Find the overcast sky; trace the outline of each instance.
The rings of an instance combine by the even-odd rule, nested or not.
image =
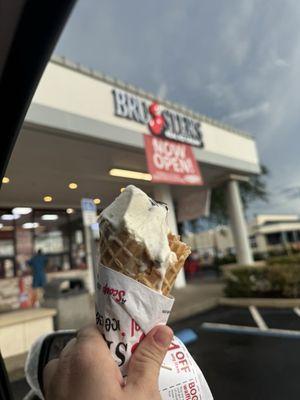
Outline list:
[[[196,111],[225,122],[250,133],[256,138],[261,161],[270,169],[269,187],[271,193],[269,205],[259,203],[253,206],[252,212],[295,212],[300,214],[300,66],[300,0],[154,0],[150,1],[130,0],[79,0],[56,49],[55,53],[81,63],[173,101],[179,102]]]

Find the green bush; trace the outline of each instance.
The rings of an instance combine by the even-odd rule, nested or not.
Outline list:
[[[290,255],[298,255],[300,254],[300,250],[291,246],[288,245],[286,248],[283,248],[283,247],[268,251],[268,256],[271,257],[290,257]]]
[[[225,285],[225,294],[229,297],[277,297],[296,298],[300,297],[300,264],[271,264],[273,265],[259,266],[244,266],[231,268],[224,271]]]
[[[294,254],[292,255],[288,255],[272,257],[268,258],[266,261],[268,265],[277,265],[282,264],[286,265],[297,264],[300,266],[300,255],[298,254]]]
[[[223,257],[219,257],[215,259],[215,264],[219,266],[228,264],[232,264],[237,262],[236,256],[234,255],[227,255]],[[257,261],[261,260],[265,260],[266,258],[265,254],[259,253],[255,253],[253,256],[254,260]]]
[[[267,255],[265,254],[267,253],[255,253],[253,254],[253,258],[255,261],[259,261],[266,260]]]
[[[264,291],[263,286],[268,286],[268,282],[266,278],[266,267],[246,266],[241,266],[239,267],[235,267],[225,271],[225,294],[230,297],[257,297],[256,294],[261,291]]]
[[[284,265],[273,265],[269,266],[268,271],[269,276],[268,277],[271,283],[273,288],[277,290],[281,295],[282,297],[295,298],[300,297],[300,264],[288,264]]]
[[[237,262],[236,257],[235,255],[226,255],[228,256],[220,257],[216,258],[215,263],[215,264],[221,266],[219,265],[232,264]]]

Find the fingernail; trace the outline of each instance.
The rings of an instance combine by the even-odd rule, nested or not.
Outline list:
[[[167,347],[169,346],[173,336],[173,332],[172,331],[169,327],[165,326],[161,326],[159,327],[158,327],[153,337],[155,341],[159,346],[163,347]]]

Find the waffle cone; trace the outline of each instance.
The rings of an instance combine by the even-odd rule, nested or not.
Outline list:
[[[161,292],[165,295],[169,294],[177,276],[187,257],[190,253],[189,247],[178,239],[180,237],[170,234],[168,236],[170,248],[177,255],[177,261],[168,266],[164,280],[156,264],[149,257],[144,246],[136,241],[125,231],[120,231],[116,232],[112,225],[106,219],[100,219],[100,263],[107,267],[111,268],[132,278],[148,287]]]
[[[179,272],[183,266],[187,258],[191,252],[190,247],[183,242],[180,241],[180,237],[169,232],[168,238],[169,244],[171,251],[175,253],[177,257],[177,261],[169,265],[166,272],[165,276],[163,280],[162,289],[162,294],[167,295],[169,294],[173,286],[177,276]]]

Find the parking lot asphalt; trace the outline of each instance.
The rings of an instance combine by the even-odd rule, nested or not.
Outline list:
[[[291,308],[287,309],[259,308],[246,308],[222,306],[213,309],[176,322],[171,325],[175,333],[186,340],[188,348],[205,375],[215,399],[219,400],[299,400],[300,394],[299,366],[300,362],[300,310]],[[28,389],[23,379],[12,384],[16,400],[22,399]]]
[[[300,339],[285,339],[273,337],[246,335],[248,334],[238,335],[234,333],[228,333],[208,332],[199,330],[199,340],[187,346],[200,367],[206,378],[215,399],[230,400],[262,400],[281,400],[286,399],[290,400],[299,399],[300,389],[299,375]]]
[[[296,330],[300,331],[300,317],[297,313],[297,309],[289,308],[284,309],[262,308],[258,308],[260,313],[268,327],[276,329],[285,329]]]
[[[260,328],[255,322],[248,308],[217,307],[218,308],[178,322],[172,325],[175,332],[180,336],[180,332],[185,329],[191,328],[198,337],[192,343],[186,344],[189,350],[204,373],[215,399],[226,400],[284,400],[295,400],[300,398],[300,382],[298,373],[300,356],[300,334],[296,336],[289,336],[289,330],[297,331],[300,322],[300,318],[293,309],[282,310],[270,309],[257,310],[271,331]],[[208,329],[204,328],[207,322],[213,325]],[[251,334],[247,332],[247,325],[252,329]],[[228,325],[234,327],[233,331],[227,329]],[[272,331],[279,328],[280,332]]]

